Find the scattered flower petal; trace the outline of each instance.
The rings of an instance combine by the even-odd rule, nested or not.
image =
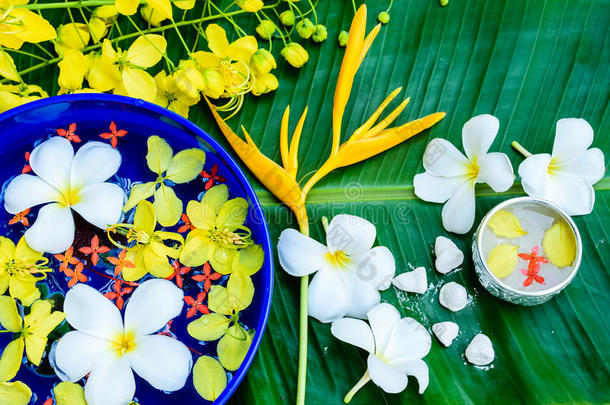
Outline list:
[[[499,244],[492,249],[487,260],[487,265],[494,275],[499,278],[504,278],[509,276],[513,272],[517,265],[518,259],[518,254],[517,252],[518,246],[507,244]]]
[[[528,234],[523,229],[518,218],[510,212],[505,210],[500,210],[495,213],[488,223],[489,226],[498,237],[503,237],[513,239]]]
[[[553,264],[559,268],[570,266],[575,261],[577,247],[575,237],[573,232],[569,225],[564,220],[560,220],[546,231],[542,241],[542,245],[547,258]]]

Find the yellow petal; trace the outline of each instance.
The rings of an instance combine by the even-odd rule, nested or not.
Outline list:
[[[21,262],[26,264],[33,265],[43,259],[43,254],[32,249],[27,243],[25,236],[22,236],[17,245],[15,249],[15,258]]]
[[[177,184],[180,184],[188,182],[194,179],[202,171],[205,160],[205,152],[198,148],[192,148],[190,149],[182,150],[172,158],[166,173],[166,178],[171,181]]]
[[[223,315],[216,313],[211,313],[209,314],[205,314],[196,320],[188,324],[187,329],[188,333],[195,339],[203,341],[213,341],[218,339],[223,336],[231,321],[230,319]]]
[[[245,36],[238,39],[229,45],[227,52],[228,56],[231,60],[244,62],[249,63],[251,56],[257,51],[258,47],[257,41],[254,36]]]
[[[47,338],[33,335],[25,337],[25,349],[28,360],[36,366],[40,365],[42,358],[47,342]]]
[[[180,219],[183,208],[183,203],[176,195],[172,188],[165,185],[166,184],[161,184],[154,194],[154,207],[158,223],[164,227],[169,227],[175,225]]]
[[[196,0],[177,0],[179,1],[174,1],[173,4],[177,6],[179,8],[183,10],[189,10],[193,8],[195,4]]]
[[[127,15],[132,15],[136,13],[138,6],[140,2],[139,0],[115,0],[115,4],[116,8],[120,14]]]
[[[212,267],[219,273],[224,275],[231,273],[232,265],[236,253],[236,249],[228,248],[221,244],[215,244],[211,246],[213,246],[212,253],[209,258],[209,261]]]
[[[211,357],[207,356],[201,356],[196,362],[193,368],[193,382],[196,390],[206,401],[215,401],[225,389],[227,385],[227,379],[225,371],[218,361]]]
[[[88,82],[91,87],[99,91],[105,92],[113,89],[119,85],[121,81],[121,74],[117,66],[112,63],[108,62],[106,58],[99,57],[92,60],[89,65],[89,70],[86,77]]]
[[[13,49],[20,49],[23,44],[24,41],[20,39],[13,33],[8,34],[0,32],[0,46],[2,46]]]
[[[14,332],[19,332],[22,328],[22,319],[19,314],[16,305],[15,300],[11,297],[3,295],[4,296],[0,296],[0,323],[4,329]]]
[[[88,45],[90,38],[90,34],[87,25],[82,23],[68,23],[58,28],[58,35],[57,42],[64,46],[63,50],[67,48],[81,50]]]
[[[140,14],[144,20],[154,27],[157,27],[161,25],[161,23],[167,19],[163,14],[156,9],[149,6],[150,5],[146,5],[140,9]]]
[[[17,72],[17,69],[12,58],[8,53],[3,50],[0,50],[0,75],[8,79],[16,82],[20,82],[19,76]]]
[[[282,161],[284,168],[287,168],[289,165],[289,157],[288,138],[288,134],[289,116],[290,108],[291,107],[287,106],[282,117],[281,125],[280,130],[280,153]]]
[[[513,214],[505,210],[500,210],[489,220],[488,225],[497,236],[508,238],[517,238],[526,234],[528,234],[521,227],[519,219]]]
[[[186,212],[192,225],[199,229],[204,230],[209,230],[213,228],[215,224],[216,220],[216,214],[211,207],[207,205],[197,201],[190,201],[187,206]]]
[[[207,262],[214,252],[214,244],[207,236],[207,232],[196,229],[188,233],[184,246],[180,254],[180,263],[186,266],[193,267],[200,266]]]
[[[19,299],[24,306],[30,306],[34,301],[40,297],[40,292],[35,286],[37,279],[30,274],[28,274],[17,277],[14,276],[10,278],[9,285],[9,293],[11,297]]]
[[[0,403],[14,405],[28,405],[32,396],[32,391],[27,385],[20,381],[13,382],[4,382],[0,384]],[[57,405],[63,405],[59,401]]]
[[[55,405],[87,405],[86,398],[85,400],[84,390],[82,386],[78,384],[66,381],[64,381],[56,385],[53,389],[54,396],[56,403]]]
[[[155,237],[162,239],[164,243],[154,241],[150,244],[157,255],[168,256],[172,258],[178,258],[180,254],[182,246],[184,245],[184,238],[179,234],[174,232],[160,231],[156,231],[154,234]],[[178,246],[176,247],[171,247],[166,245],[165,242],[169,242],[168,241],[172,242],[172,246]]]
[[[241,272],[233,272],[230,276],[227,285],[227,292],[230,296],[231,306],[237,311],[243,310],[251,305],[254,293],[254,287],[250,277],[246,274]]]
[[[92,38],[95,43],[99,43],[106,35],[108,32],[108,27],[103,19],[95,17],[90,19],[88,28]]]
[[[24,338],[19,338],[10,342],[4,349],[0,358],[0,381],[3,382],[10,380],[15,377],[20,367],[21,366],[24,348]]]
[[[125,281],[136,281],[143,277],[147,272],[142,255],[143,255],[143,249],[141,245],[140,247],[133,249],[128,250],[125,260],[129,262],[135,266],[133,267],[123,267],[122,271],[122,275]]]
[[[104,39],[102,43],[102,54],[101,52],[102,57],[106,59],[110,62],[114,62],[118,60],[118,55],[117,53],[114,49],[110,40],[106,39]]]
[[[362,138],[366,133],[373,125],[377,120],[381,114],[393,99],[399,94],[403,87],[399,87],[390,93],[369,118],[364,124],[355,131],[350,138],[350,140],[356,140]]]
[[[211,209],[215,216],[217,215],[222,207],[228,200],[228,188],[225,184],[221,184],[212,187],[205,193],[201,200],[201,203],[211,208]]]
[[[234,259],[233,264],[233,272],[242,272],[250,276],[256,273],[262,267],[265,258],[263,248],[259,245],[251,245],[244,249],[239,250]]]
[[[218,357],[220,362],[224,368],[231,371],[235,371],[240,367],[248,352],[252,341],[252,337],[249,332],[245,330],[238,324],[232,325],[218,343],[217,347]]]
[[[172,19],[172,6],[169,0],[147,0],[147,4],[153,8],[159,15],[165,19]]]
[[[501,244],[494,247],[491,251],[487,260],[487,264],[491,271],[499,278],[504,278],[508,276],[513,272],[517,265],[518,259],[518,251],[517,253],[518,246],[506,244]]]
[[[231,232],[235,231],[240,226],[244,224],[248,211],[248,204],[246,200],[242,198],[235,198],[226,202],[219,211],[216,223],[217,228]]]
[[[146,157],[147,164],[150,170],[160,175],[167,170],[173,156],[173,150],[166,140],[154,134],[147,139],[147,145],[148,151]]]
[[[155,34],[147,34],[137,38],[128,49],[127,54],[127,61],[137,66],[146,68],[151,67],[160,61],[166,49],[167,43],[163,36]]]
[[[145,200],[154,195],[156,187],[157,182],[146,182],[148,183],[139,184],[132,186],[130,192],[129,197],[123,209],[124,212],[127,212],[140,202],[140,201]]]
[[[11,15],[22,22],[25,27],[25,29],[17,33],[16,36],[23,41],[33,43],[37,43],[50,40],[56,38],[56,31],[50,23],[38,14],[24,8],[15,8],[11,13]]]
[[[4,264],[5,263],[14,259],[15,255],[16,247],[14,243],[9,239],[0,235],[0,262]]]
[[[127,93],[130,97],[139,98],[151,102],[155,99],[156,93],[156,87],[154,79],[146,71],[130,68],[125,68],[122,73],[122,81]]]
[[[228,315],[233,315],[234,306],[229,302],[232,298],[228,293],[226,288],[222,286],[213,284],[208,294],[208,306],[211,311],[221,314]]]
[[[565,221],[561,220],[545,232],[542,242],[542,246],[546,256],[551,263],[560,268],[572,265],[576,256],[577,247],[575,237],[573,231]]]
[[[10,279],[10,275],[8,272],[4,271],[5,272],[0,272],[0,294],[4,294],[8,288]]]
[[[209,24],[206,29],[206,34],[208,46],[212,52],[220,58],[224,58],[229,56],[229,43],[226,36],[225,30],[217,24]]]
[[[145,232],[149,235],[153,234],[156,224],[155,210],[152,203],[148,201],[144,200],[138,203],[134,216],[134,225],[137,231]]]
[[[164,278],[170,276],[173,272],[173,268],[168,261],[167,256],[163,256],[157,255],[154,251],[150,246],[146,246],[143,250],[142,256],[144,261],[144,264],[148,272],[150,272],[154,276],[160,278]]]
[[[25,323],[28,328],[28,331],[32,334],[45,337],[63,321],[65,317],[65,313],[58,311],[51,312],[52,308],[51,302],[47,300],[38,300],[32,305],[30,313],[25,318]],[[26,347],[27,345],[27,339],[26,341]]]
[[[62,60],[58,64],[60,71],[58,82],[61,88],[69,90],[76,90],[81,88],[86,73],[88,69],[88,60],[79,50],[73,49],[67,49]]]
[[[209,52],[201,51],[197,51],[192,54],[193,59],[197,62],[198,68],[202,70],[206,68],[219,68],[221,62],[220,58],[213,53]]]

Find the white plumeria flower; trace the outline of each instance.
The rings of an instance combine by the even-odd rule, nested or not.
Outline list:
[[[604,175],[605,169],[603,152],[597,148],[589,148],[593,142],[594,132],[589,123],[585,119],[568,118],[559,120],[556,125],[556,132],[552,154],[546,153],[531,155],[524,160],[519,167],[518,172],[522,179],[522,185],[526,193],[531,196],[548,200],[558,205],[570,215],[583,215],[591,213],[595,202],[595,193],[592,185],[599,181]]]
[[[499,122],[497,118],[488,114],[483,114],[472,118],[465,123],[462,130],[462,141],[466,156],[461,153],[455,146],[445,139],[435,138],[428,145],[424,154],[423,163],[426,172],[416,175],[414,179],[414,190],[416,195],[423,200],[436,203],[445,203],[442,210],[442,219],[443,227],[448,231],[460,234],[467,233],[473,226],[475,214],[475,183],[486,183],[496,192],[502,192],[508,190],[514,182],[514,174],[512,166],[506,154],[495,152],[487,153],[499,130]]]
[[[91,405],[126,405],[132,400],[136,387],[132,370],[154,387],[163,391],[175,391],[183,388],[192,366],[192,357],[188,348],[178,340],[164,335],[154,334],[180,313],[183,306],[183,292],[168,280],[152,279],[141,284],[133,293],[126,306],[124,322],[116,306],[96,290],[86,284],[78,284],[67,292],[64,303],[64,311],[68,322],[75,330],[64,335],[57,344],[55,352],[55,366],[59,376],[73,383],[89,374],[84,390],[87,403]]]
[[[58,253],[63,252],[73,244],[75,228],[72,209],[82,216],[85,220],[102,229],[119,221],[125,198],[124,192],[118,185],[104,182],[116,173],[121,163],[121,154],[110,146],[100,142],[88,142],[75,153],[70,141],[62,137],[52,137],[35,148],[30,155],[29,163],[36,176],[29,174],[19,174],[8,185],[5,192],[5,209],[12,214],[16,214],[26,209],[42,204],[35,222],[25,233],[26,241],[31,248],[39,252]]]
[[[408,375],[415,376],[418,381],[420,394],[424,392],[428,385],[429,380],[428,365],[421,359],[427,355],[431,347],[431,337],[427,330],[413,318],[402,318],[396,308],[386,303],[380,303],[371,309],[367,315],[369,324],[359,319],[345,318],[333,322],[331,332],[335,337],[345,342],[361,348],[370,353],[367,359],[367,370],[363,377],[345,397],[346,404],[359,389],[370,380],[388,393],[399,393],[407,387],[408,381]]]
[[[316,272],[309,287],[308,305],[309,315],[323,322],[331,322],[344,316],[363,318],[369,309],[380,302],[379,290],[384,290],[388,288],[395,273],[395,263],[394,258],[388,248],[381,246],[372,248],[376,235],[375,226],[365,219],[350,215],[342,214],[334,217],[329,224],[326,235],[327,247],[293,229],[286,229],[281,233],[278,244],[278,252],[281,265],[289,274],[300,277]]]

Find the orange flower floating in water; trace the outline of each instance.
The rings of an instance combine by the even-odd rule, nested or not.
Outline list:
[[[183,213],[181,217],[181,221],[184,223],[180,226],[177,231],[178,233],[182,233],[196,229],[195,228],[195,226],[193,226],[187,214]]]
[[[176,285],[180,288],[184,287],[183,286],[183,276],[192,270],[191,269],[190,267],[181,266],[178,260],[174,260],[172,264],[173,270],[174,272],[169,276],[164,279],[169,280],[171,280],[175,278],[176,280]]]
[[[543,256],[538,256],[539,246],[534,246],[531,250],[530,254],[519,253],[518,255],[521,259],[529,261],[527,269],[521,269],[521,273],[528,277],[524,280],[523,285],[525,287],[529,286],[535,281],[540,284],[544,284],[545,282],[543,277],[538,274],[540,270],[540,265],[543,263],[548,263],[548,260]]]
[[[99,238],[96,234],[91,241],[91,246],[83,247],[78,250],[85,255],[91,255],[90,259],[93,265],[97,265],[99,258],[99,254],[103,254],[109,252],[111,248],[104,246],[99,246]]]
[[[204,188],[207,192],[215,183],[220,183],[225,182],[225,178],[217,173],[219,169],[217,164],[214,164],[211,169],[209,173],[204,170],[200,173],[202,177],[205,184]]]
[[[83,283],[89,280],[88,279],[87,276],[82,273],[84,269],[83,263],[79,261],[73,269],[69,268],[70,267],[65,268],[64,272],[66,276],[72,278],[68,282],[68,287],[72,287],[79,282]]]
[[[116,148],[118,142],[118,138],[123,137],[128,132],[125,130],[117,130],[117,127],[114,121],[112,121],[109,126],[110,132],[106,132],[99,135],[104,139],[110,140],[110,142],[113,148]]]
[[[29,222],[27,218],[27,216],[30,212],[30,208],[28,208],[16,214],[8,223],[10,225],[16,224],[17,223],[21,223],[27,227],[28,225],[29,227]]]
[[[222,276],[221,274],[216,272],[212,272],[210,264],[207,261],[203,266],[203,274],[198,274],[193,276],[192,279],[198,282],[204,282],[204,289],[206,292],[210,290],[213,281],[219,280]]]
[[[185,296],[184,299],[185,303],[190,306],[186,314],[187,318],[193,317],[197,312],[204,314],[209,314],[210,312],[207,306],[202,303],[205,298],[207,294],[204,290],[197,295],[196,299],[189,296]]]
[[[132,292],[134,287],[129,287],[121,288],[122,284],[120,280],[116,280],[113,286],[114,291],[105,293],[104,296],[111,300],[116,300],[115,303],[119,310],[122,310],[124,303],[123,296]]]
[[[119,254],[118,257],[112,257],[112,256],[107,258],[108,261],[115,266],[114,271],[115,276],[122,272],[123,268],[134,268],[135,266],[131,261],[126,260],[127,250],[123,249]]]
[[[71,142],[80,143],[81,141],[80,137],[75,133],[77,123],[73,123],[71,124],[70,124],[67,130],[62,128],[56,129],[57,134],[65,138]]]
[[[22,172],[20,173],[25,174],[31,172],[32,170],[31,166],[29,164],[30,156],[30,152],[25,152],[25,158],[26,162],[29,162],[22,168]]]
[[[79,263],[79,260],[75,257],[73,257],[73,247],[71,246],[62,254],[58,254],[54,255],[55,259],[56,259],[61,262],[61,264],[59,270],[63,272],[67,269],[69,265],[75,265]]]

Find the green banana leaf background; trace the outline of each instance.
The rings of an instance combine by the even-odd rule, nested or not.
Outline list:
[[[490,113],[498,117],[502,126],[491,150],[507,153],[516,169],[523,158],[509,146],[514,139],[534,153],[551,151],[557,119],[568,117],[584,117],[596,131],[594,146],[601,148],[610,163],[610,122],[608,107],[610,92],[610,2],[606,0],[570,1],[548,0],[452,0],[444,9],[434,0],[394,0],[390,22],[383,27],[357,75],[344,120],[344,136],[359,127],[391,90],[399,86],[412,101],[397,120],[399,124],[439,110],[448,114],[439,124],[389,151],[357,165],[334,172],[318,184],[307,200],[313,238],[325,242],[320,218],[346,212],[364,217],[377,224],[377,244],[389,246],[397,261],[397,274],[425,265],[431,287],[424,295],[408,294],[391,288],[382,293],[382,300],[394,304],[404,316],[412,316],[430,330],[432,323],[450,320],[460,324],[460,333],[450,348],[445,348],[434,338],[430,354],[424,359],[430,367],[430,385],[422,396],[417,393],[418,383],[412,378],[403,394],[389,395],[370,383],[354,397],[352,404],[457,403],[610,403],[610,341],[608,293],[610,286],[610,178],[607,174],[596,186],[596,202],[593,214],[575,218],[585,245],[582,266],[572,284],[552,301],[537,307],[520,307],[498,300],[486,292],[477,281],[470,257],[471,233],[463,236],[448,235],[441,225],[441,205],[418,201],[413,192],[413,176],[422,171],[423,149],[433,137],[447,138],[461,148],[461,125],[475,114]],[[309,43],[310,62],[297,71],[278,57],[279,90],[259,98],[248,97],[242,111],[228,123],[235,131],[243,124],[263,152],[279,162],[279,132],[281,116],[287,103],[292,107],[291,129],[306,105],[309,109],[299,153],[300,177],[318,168],[328,155],[331,143],[331,116],[334,88],[344,51],[335,44],[339,31],[348,29],[354,11],[350,1],[322,0],[317,4],[318,19],[328,27],[328,40],[320,45]],[[231,401],[235,404],[277,404],[294,402],[297,382],[299,280],[284,273],[276,259],[275,289],[267,331],[248,375]],[[310,404],[341,403],[346,392],[359,380],[366,368],[366,353],[332,338],[329,325],[310,319],[306,402]],[[433,244],[437,235],[449,236],[465,252],[466,260],[462,268],[443,277],[433,269]],[[296,227],[295,217],[251,176],[263,206],[274,242],[284,228]],[[490,336],[497,356],[491,367],[484,369],[467,364],[463,353],[470,339],[480,331]],[[464,284],[473,302],[455,314],[438,305],[438,289],[449,280]],[[496,194],[490,188],[477,186],[477,221],[496,204],[508,198],[524,194],[518,181],[506,193]],[[221,141],[229,150],[204,103],[191,109],[190,119]],[[374,27],[376,14],[388,7],[388,0],[365,1],[369,9],[368,28]],[[28,76],[27,81],[55,86],[54,78],[39,71]],[[240,17],[252,33],[258,21]]]

